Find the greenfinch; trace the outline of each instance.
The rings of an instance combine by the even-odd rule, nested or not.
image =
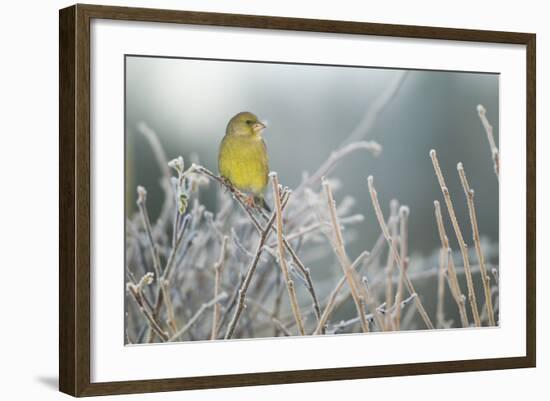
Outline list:
[[[240,112],[230,119],[226,129],[225,135],[220,143],[218,159],[218,166],[220,175],[230,182],[235,187],[248,195],[246,203],[250,206],[259,205],[269,210],[264,200],[263,194],[268,182],[269,169],[267,149],[261,133],[267,126],[259,120],[256,115],[250,112]]]

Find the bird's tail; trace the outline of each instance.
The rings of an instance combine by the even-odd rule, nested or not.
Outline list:
[[[254,196],[254,200],[255,204],[262,208],[268,212],[271,213],[272,211],[271,209],[266,202],[263,196],[259,195]]]

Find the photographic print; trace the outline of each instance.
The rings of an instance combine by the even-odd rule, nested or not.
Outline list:
[[[116,7],[78,4],[59,11],[59,229],[59,389],[67,394],[82,396],[167,391],[536,367],[536,34],[529,33],[190,11]]]
[[[125,295],[125,344],[335,335],[416,330],[474,329],[499,326],[499,153],[498,149],[499,75],[490,73],[393,69],[352,66],[158,57],[127,55],[125,59]]]

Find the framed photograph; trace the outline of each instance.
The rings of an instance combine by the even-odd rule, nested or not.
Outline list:
[[[60,11],[60,391],[76,396],[131,393],[533,367],[536,359],[535,270],[535,34],[86,5],[75,5]]]

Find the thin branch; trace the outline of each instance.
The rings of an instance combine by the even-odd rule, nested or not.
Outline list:
[[[366,150],[371,152],[374,156],[378,156],[382,149],[381,145],[374,141],[362,141],[351,143],[331,153],[329,157],[318,169],[315,173],[310,176],[299,185],[294,192],[299,195],[305,188],[311,187],[319,181],[327,174],[343,159],[353,152],[360,150]]]
[[[170,170],[168,164],[168,160],[161,144],[156,133],[144,122],[139,122],[137,125],[137,129],[147,140],[152,150],[158,165],[162,172],[163,178],[170,182]]]
[[[466,307],[466,297],[459,291],[455,296],[458,307],[462,325],[464,327],[469,327],[469,321],[467,316]],[[456,270],[452,256],[452,251],[449,247],[447,250],[447,271],[456,271]],[[452,291],[454,285],[455,289],[458,283],[452,284],[451,280],[449,280],[449,285]]]
[[[218,324],[218,330],[219,332],[226,322],[234,308],[237,303],[239,295],[239,291],[242,286],[244,282],[245,276],[242,274],[239,275],[239,280],[238,284],[235,288],[225,306],[223,315],[222,315],[219,323]],[[251,259],[255,256],[252,254]]]
[[[424,280],[436,278],[438,276],[439,268],[434,266],[428,267],[412,272],[408,272],[409,278],[414,281]],[[379,275],[371,280],[371,287],[384,285],[386,279],[383,271]],[[465,273],[463,266],[455,266],[455,269],[457,276],[464,275]],[[480,272],[479,266],[477,264],[473,265],[470,265],[470,269],[473,274]],[[399,277],[393,277],[393,284],[398,284]],[[452,254],[452,248],[451,251]]]
[[[362,277],[363,290],[365,294],[365,298],[364,302],[369,308],[373,315],[373,317],[380,331],[386,331],[385,323],[381,315],[380,309],[376,307],[375,301],[373,296],[372,296],[366,276]],[[387,319],[390,320],[392,319]]]
[[[137,129],[147,140],[162,174],[161,186],[164,192],[164,200],[158,221],[161,224],[157,224],[157,230],[161,230],[165,223],[167,223],[172,205],[171,185],[170,184],[171,175],[168,166],[168,160],[156,133],[144,122],[139,122],[137,125]]]
[[[386,280],[385,296],[386,302],[387,307],[390,308],[393,303],[393,285],[394,263],[394,259],[391,253],[391,250],[388,251],[385,270],[387,279]],[[398,215],[399,209],[399,202],[394,198],[390,203],[390,221],[392,223],[389,228],[392,238],[397,239],[397,225],[396,223]],[[387,320],[387,326],[391,326],[392,324],[390,316],[386,316]]]
[[[295,251],[286,238],[283,235],[283,244],[285,248],[289,253],[293,261],[299,269],[304,276],[305,282],[305,286],[310,295],[312,299],[313,305],[313,310],[318,321],[321,315],[319,302],[316,293],[311,275],[310,269],[305,267],[303,263],[297,255]]]
[[[378,309],[383,311],[383,313],[388,314],[395,315],[396,312],[403,309],[412,301],[419,295],[415,293],[413,293],[408,297],[401,301],[400,303],[392,305],[392,307],[388,310],[384,310],[379,307]]]
[[[346,282],[346,277],[344,274],[331,293],[326,304],[323,314],[315,331],[314,334],[318,334],[321,327],[325,327],[329,316],[333,311],[335,309],[348,299],[350,292],[343,294],[340,298],[336,298]],[[371,251],[372,252],[364,251],[358,256],[352,264],[352,269],[357,270],[360,265],[364,262],[365,267],[369,265],[369,263],[377,258],[383,249],[386,240],[381,232]],[[396,221],[392,221],[392,218],[389,218],[387,224],[389,226],[396,223]],[[395,283],[398,281],[392,278],[392,282]]]
[[[269,233],[269,230],[263,230],[258,241],[255,253],[246,274],[242,284],[238,292],[238,299],[236,308],[233,316],[227,327],[226,333],[224,338],[229,340],[233,336],[235,328],[245,306],[246,293],[250,284],[253,275],[257,267],[263,248],[266,239]],[[270,220],[271,225],[274,219]]]
[[[317,326],[313,334],[317,334],[322,333],[325,327],[329,317],[336,305],[336,299],[340,291],[346,282],[347,276],[344,274],[339,281],[336,286],[331,293],[327,301],[327,302]],[[356,270],[357,268],[364,259],[370,255],[366,250],[359,255],[351,265],[351,269]]]
[[[436,316],[436,328],[443,328],[445,325],[445,313],[444,309],[445,297],[445,279],[446,275],[445,260],[445,250],[441,247],[439,254],[439,263],[437,293]]]
[[[447,259],[447,254],[449,247],[447,235],[446,235],[444,226],[439,201],[434,201],[435,214],[441,245],[439,253],[439,259],[438,282],[436,314],[438,327],[443,328],[445,324],[444,306],[445,296],[445,279],[446,279],[451,290],[451,294],[454,300],[456,301],[459,308],[464,308],[464,303],[458,301],[463,299],[460,294],[460,290],[456,276],[456,272],[453,267],[452,276],[452,280],[449,275],[448,263],[444,263]],[[465,310],[460,309],[460,314],[463,327],[468,327],[467,317],[463,318],[465,316]]]
[[[473,239],[480,268],[486,303],[489,325],[491,326],[495,326],[494,312],[492,303],[490,279],[486,269],[484,255],[481,246],[477,219],[474,201],[474,190],[470,188],[462,163],[458,163],[457,168],[460,178],[467,200],[472,232]]]
[[[163,278],[169,282],[171,281],[172,277],[172,272],[175,265],[176,261],[177,254],[182,243],[184,237],[184,233],[188,223],[191,219],[191,217],[188,213],[183,220],[180,228],[176,234],[175,242],[169,254],[163,274]]]
[[[477,111],[482,124],[486,133],[490,147],[492,160],[493,160],[495,174],[497,175],[497,179],[499,179],[500,161],[500,156],[498,147],[496,145],[493,132],[493,127],[489,122],[486,116],[486,110],[483,105],[479,104],[477,107]]]
[[[313,309],[318,322],[321,316],[321,311],[318,299],[313,282],[311,275],[310,269],[305,266],[290,243],[288,237],[283,234],[282,238],[283,244],[286,250],[290,255],[293,261],[303,275],[305,280],[305,286],[312,299],[313,305]],[[262,210],[261,214],[267,221],[267,217]],[[277,231],[273,225],[272,230]]]
[[[214,298],[218,297],[220,293],[221,283],[221,276],[223,269],[228,238],[228,236],[224,236],[221,243],[220,254],[218,259],[214,265],[215,276],[214,289]],[[220,319],[221,309],[219,302],[216,302],[213,308],[213,317],[211,335],[211,340],[216,340],[218,331],[219,327],[218,324]]]
[[[147,191],[144,187],[138,186],[137,188],[138,198],[136,203],[138,207],[149,243],[153,265],[156,277],[161,278],[160,258],[157,246],[153,237],[152,227],[150,221],[146,206]]]
[[[395,302],[397,305],[403,300],[403,287],[405,283],[405,277],[408,267],[408,218],[410,212],[408,207],[402,206],[399,210],[400,234],[400,255],[404,268],[399,271],[399,279]],[[395,326],[396,330],[399,330],[401,321],[401,309],[397,307],[395,314]],[[391,248],[388,254],[392,254]]]
[[[370,106],[366,114],[356,127],[350,134],[344,143],[350,143],[358,140],[370,133],[382,111],[390,104],[397,94],[409,72],[404,70],[402,71],[396,72],[397,76],[394,79],[374,101]]]
[[[152,273],[148,273],[143,277],[137,285],[132,283],[127,283],[127,289],[136,303],[141,314],[145,317],[148,324],[151,330],[155,332],[163,341],[168,341],[168,333],[167,333],[161,329],[160,325],[151,312],[152,312],[147,305],[145,298],[143,294],[142,289],[144,285],[148,285],[152,283],[153,279]]]
[[[286,284],[290,302],[294,317],[295,318],[300,335],[305,335],[305,330],[294,286],[294,283],[290,276],[285,255],[285,248],[283,242],[283,221],[278,178],[277,173],[273,172],[270,175],[273,191],[276,214],[278,249],[278,257],[284,280]]]
[[[284,291],[285,286],[283,286],[282,281],[280,276],[280,270],[276,270],[279,274],[275,278],[276,293],[275,298],[273,304],[273,310],[271,314],[272,318],[278,319],[282,302],[282,298]],[[277,336],[280,330],[276,327],[274,331],[274,336]]]
[[[476,299],[475,290],[471,273],[467,246],[463,238],[462,233],[455,214],[454,207],[437,158],[436,151],[432,148],[430,155],[435,172],[445,200],[448,211],[462,255],[466,276],[468,291],[468,297],[476,327],[480,327],[481,323]]]
[[[146,200],[147,192],[145,188],[139,185],[137,189],[138,195],[137,206],[138,206],[149,242],[156,278],[157,276],[158,295],[155,309],[153,312],[153,317],[155,317],[160,309],[160,302],[161,298],[160,294],[162,293],[162,298],[166,300],[168,318],[167,319],[169,325],[173,330],[175,327],[175,319],[174,312],[169,299],[169,294],[164,283],[164,277],[160,267],[160,260],[158,248],[153,237],[152,228],[146,206]]]
[[[457,276],[457,272],[452,259],[452,254],[447,235],[445,229],[439,201],[435,200],[434,205],[435,217],[441,244],[442,257],[447,259],[446,268],[449,281],[449,285],[453,298],[457,304],[461,318],[462,327],[468,327],[469,323],[465,307],[464,299]]]
[[[331,330],[331,334],[336,334],[343,329],[344,329],[359,322],[359,317],[355,317],[346,321],[342,321],[339,323],[334,325]],[[386,315],[394,315],[398,304],[394,304],[390,309],[386,309],[381,305],[375,308],[377,312]],[[404,309],[417,295],[416,293],[403,300],[399,305],[399,309]],[[370,313],[364,316],[369,322],[374,320],[374,313]]]
[[[334,238],[333,245],[334,249],[342,268],[350,289],[352,297],[354,301],[361,324],[363,332],[368,332],[369,328],[368,323],[365,317],[364,309],[362,305],[365,298],[360,296],[357,288],[357,284],[355,276],[355,272],[351,267],[351,263],[347,255],[341,231],[336,212],[336,208],[329,182],[323,178],[322,183],[326,194],[329,211],[331,219]]]
[[[305,227],[300,228],[296,231],[288,234],[284,236],[286,241],[290,241],[304,237],[308,234],[313,233],[325,227],[330,227],[330,223],[324,222],[316,222],[318,223],[313,223]],[[340,218],[339,221],[344,228],[347,225],[359,223],[364,221],[364,216],[361,214],[357,214],[353,215]],[[269,245],[272,248],[276,247],[276,242]]]
[[[168,324],[174,332],[176,329],[176,324],[173,306],[168,288],[171,280],[171,275],[172,269],[175,263],[176,257],[184,236],[184,232],[190,219],[190,215],[186,215],[178,231],[177,223],[173,225],[176,230],[173,240],[173,245],[167,260],[166,265],[159,279],[159,286],[157,290],[154,312],[154,316],[156,317],[162,307],[163,302],[165,303],[168,315]],[[175,214],[175,220],[179,219],[179,214]]]
[[[372,176],[368,176],[368,185],[371,198],[375,211],[378,222],[390,249],[400,270],[402,277],[410,295],[416,293],[413,284],[406,271],[406,266],[397,250],[397,249],[391,237],[383,215],[381,209],[378,199],[376,190],[375,190]],[[435,329],[419,297],[415,297],[415,301],[418,311],[427,327],[430,329]]]

